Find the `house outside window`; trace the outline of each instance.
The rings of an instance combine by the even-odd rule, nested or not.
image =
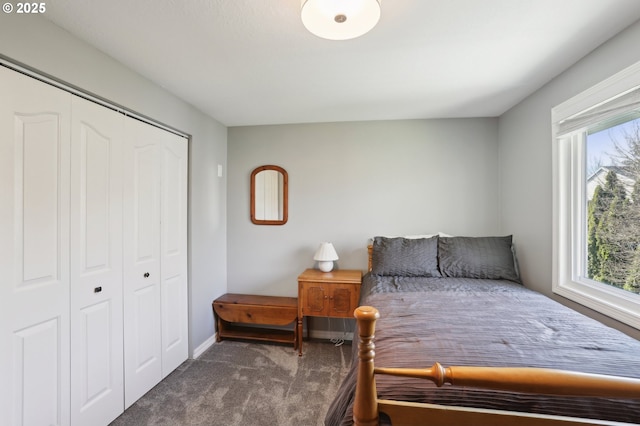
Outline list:
[[[640,329],[640,62],[552,109],[553,133],[553,217],[554,221],[553,240],[553,288],[554,292]]]

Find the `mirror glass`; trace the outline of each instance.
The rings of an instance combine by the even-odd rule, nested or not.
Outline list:
[[[254,224],[263,225],[281,225],[286,223],[288,218],[288,176],[286,171],[282,167],[271,165],[266,165],[255,168],[251,174],[251,219]]]

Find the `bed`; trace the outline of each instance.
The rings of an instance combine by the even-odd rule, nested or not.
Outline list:
[[[370,250],[370,270],[363,278],[360,306],[357,311],[360,341],[355,347],[352,366],[326,416],[325,425],[353,425],[355,409],[358,425],[391,424],[388,415],[393,415],[393,424],[475,424],[479,425],[598,424],[640,424],[640,342],[562,305],[541,294],[528,289],[521,284],[511,237],[433,237],[397,238],[376,237]],[[397,410],[407,417],[396,417]]]

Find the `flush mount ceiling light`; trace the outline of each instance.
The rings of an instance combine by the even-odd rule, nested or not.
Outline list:
[[[380,0],[302,0],[302,8],[301,15],[304,26],[312,33],[319,37],[331,40],[345,40],[358,37],[370,31],[377,23],[380,17]]]

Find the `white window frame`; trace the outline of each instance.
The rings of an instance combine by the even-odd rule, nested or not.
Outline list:
[[[552,109],[553,177],[553,292],[636,328],[640,330],[640,299],[637,295],[612,286],[595,281],[585,276],[586,266],[586,180],[585,175],[586,129],[578,129],[568,133],[560,129],[563,122],[602,105],[616,98],[640,88],[640,61]]]

